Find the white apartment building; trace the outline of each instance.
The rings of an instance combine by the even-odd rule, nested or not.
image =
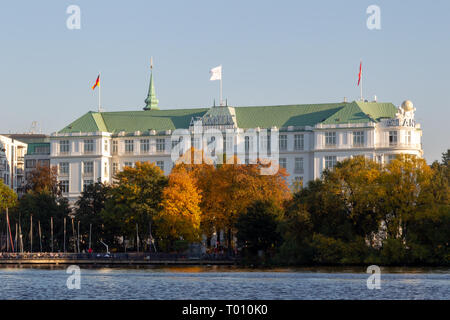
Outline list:
[[[17,140],[8,137],[0,134],[0,179],[2,179],[5,184],[17,192],[23,185],[25,181],[24,178],[24,157],[27,151],[27,144]]]

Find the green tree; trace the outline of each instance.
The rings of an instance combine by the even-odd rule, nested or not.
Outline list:
[[[15,216],[17,217],[16,222],[20,225],[23,236],[24,251],[29,251],[31,242],[30,236],[31,224],[31,216],[33,216],[33,252],[39,251],[40,247],[38,229],[38,225],[41,224],[42,247],[44,251],[50,251],[51,247],[51,220],[53,217],[53,230],[54,234],[53,238],[54,242],[53,245],[54,251],[63,251],[64,247],[63,238],[64,240],[64,228],[63,219],[67,217],[67,224],[66,247],[67,251],[72,251],[73,246],[69,243],[69,239],[72,235],[68,215],[71,211],[67,199],[62,197],[59,198],[48,190],[45,189],[40,192],[28,192],[20,198]]]
[[[281,239],[281,237],[278,231],[278,223],[282,214],[282,212],[278,206],[272,201],[267,201],[257,200],[250,205],[245,211],[240,213],[236,221],[236,225],[238,244],[244,248],[244,249],[249,255],[254,256],[261,250],[266,253],[268,253],[269,249],[274,252]]]
[[[97,182],[88,186],[87,186],[76,203],[76,208],[75,215],[76,219],[80,221],[81,227],[81,232],[83,240],[83,248],[88,251],[89,247],[89,234],[91,230],[91,246],[95,251],[103,249],[105,247],[99,241],[103,239],[111,239],[115,236],[109,232],[112,230],[105,228],[102,211],[105,207],[106,203],[110,197],[110,187],[101,182]],[[92,224],[92,230],[89,229]]]
[[[129,239],[136,239],[136,223],[139,227],[139,239],[144,239],[148,238],[151,226],[156,216],[161,209],[162,193],[168,182],[168,180],[160,169],[152,163],[146,162],[137,162],[135,167],[127,167],[116,175],[116,183],[111,187],[110,194],[111,198],[106,203],[105,208],[102,213],[105,224],[105,228],[112,230],[116,236],[122,236]],[[110,245],[116,243],[117,237],[108,239]]]
[[[313,262],[313,249],[312,245],[314,225],[310,213],[306,210],[307,206],[299,198],[302,193],[296,193],[286,209],[282,220],[279,224],[278,230],[282,237],[282,241],[276,261],[283,264],[294,265],[309,264]]]
[[[327,187],[327,191],[338,197],[343,206],[341,206],[342,214],[347,217],[352,224],[352,237],[357,236],[370,239],[373,234],[378,231],[381,221],[383,217],[377,207],[383,195],[383,191],[380,184],[381,174],[381,168],[379,164],[362,156],[358,156],[353,158],[344,160],[338,163],[333,170],[324,172],[324,181]]]

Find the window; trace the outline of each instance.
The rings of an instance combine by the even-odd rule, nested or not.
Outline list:
[[[124,167],[131,167],[132,168],[133,167],[133,163],[131,162],[124,162]]]
[[[408,145],[410,145],[412,141],[412,133],[411,131],[407,131],[406,133],[405,142]]]
[[[117,163],[113,163],[112,168],[112,174],[115,175],[116,175],[119,170],[119,164]]]
[[[36,146],[34,151],[33,154],[49,154],[50,152],[50,147],[48,146]]]
[[[164,152],[165,150],[165,139],[156,139],[156,151],[159,152]]]
[[[336,132],[325,132],[325,145],[329,147],[330,146],[335,146],[336,144]]]
[[[247,154],[250,150],[252,146],[252,141],[251,137],[247,136],[245,136],[245,151]]]
[[[260,145],[261,149],[260,152],[263,153],[263,152],[270,156],[271,152],[271,137],[268,133],[267,135],[260,135]]]
[[[26,168],[35,168],[36,166],[36,160],[34,159],[30,159],[26,160],[25,164]]]
[[[63,162],[59,163],[59,174],[62,175],[68,175],[69,173],[69,163],[67,162]]]
[[[118,152],[118,142],[117,140],[113,140],[112,143],[112,154],[117,154]]]
[[[396,155],[394,154],[389,154],[387,157],[387,163],[390,163],[391,161],[396,159]]]
[[[280,135],[279,138],[279,148],[280,152],[282,149],[283,151],[287,150],[287,135]]]
[[[286,158],[280,158],[279,161],[279,167],[286,169],[287,167],[287,162]]]
[[[83,180],[83,191],[86,191],[88,186],[92,185],[93,184],[93,180]]]
[[[234,137],[230,135],[226,135],[225,139],[224,140],[224,152],[226,152],[228,150],[234,151]]]
[[[105,140],[104,143],[104,151],[107,152],[108,152],[108,140]]]
[[[132,140],[125,140],[125,153],[128,153],[129,154],[134,152],[134,141]]]
[[[364,131],[354,131],[353,134],[353,146],[363,146],[364,144]]]
[[[105,162],[104,165],[104,176],[108,176],[108,163]]]
[[[390,146],[394,146],[397,145],[397,131],[389,131],[389,144]]]
[[[201,147],[200,138],[197,138],[191,137],[191,148],[198,149],[202,148]]]
[[[295,165],[294,172],[297,173],[302,173],[304,172],[303,165],[303,158],[295,158]]]
[[[88,162],[83,162],[83,173],[86,175],[92,175],[93,173],[93,162],[91,161],[86,161]]]
[[[304,135],[302,134],[296,134],[294,137],[294,149],[297,150],[304,150]]]
[[[161,170],[162,171],[164,172],[164,161],[158,161],[156,162],[157,168],[158,166]]]
[[[150,143],[149,139],[144,139],[140,140],[140,152],[143,153],[148,153],[150,149]]]
[[[61,180],[60,183],[60,189],[62,193],[69,193],[69,181],[67,180]]]
[[[37,162],[38,166],[45,167],[50,167],[50,160],[48,159],[39,159]]]
[[[328,169],[332,169],[336,164],[337,160],[336,156],[325,156],[325,168]]]
[[[61,140],[59,143],[59,150],[61,154],[64,154],[69,153],[70,150],[69,145],[69,141],[67,140]]]
[[[86,140],[84,140],[84,153],[86,154],[93,153],[94,151],[94,140],[90,139]]]

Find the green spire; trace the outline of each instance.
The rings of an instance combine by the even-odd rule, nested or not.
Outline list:
[[[145,110],[159,110],[158,103],[158,98],[157,100],[153,81],[153,71],[151,71],[150,81],[148,95],[145,101],[146,105],[144,109]],[[151,65],[151,70],[152,70],[153,65],[152,67],[152,62]]]

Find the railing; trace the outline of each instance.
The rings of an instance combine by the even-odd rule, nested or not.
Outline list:
[[[397,148],[416,149],[422,149],[422,145],[420,144],[409,144],[397,142],[395,143],[389,142],[385,142],[387,143],[378,143],[374,146],[377,148],[384,148],[388,147],[393,148]]]

